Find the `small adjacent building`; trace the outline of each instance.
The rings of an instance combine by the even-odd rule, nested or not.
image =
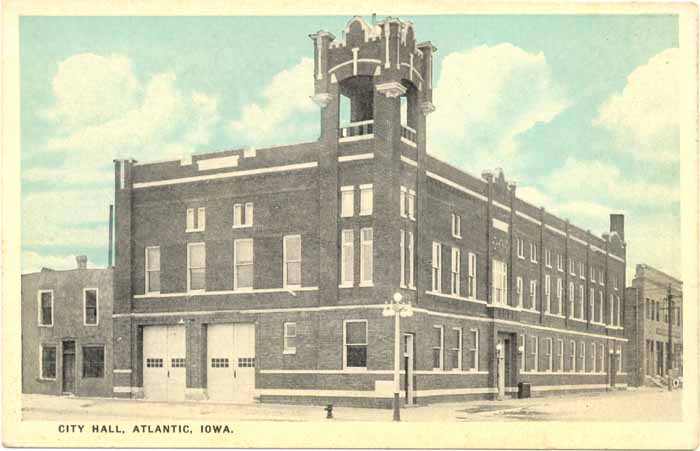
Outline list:
[[[644,384],[645,377],[664,376],[668,375],[668,352],[672,350],[672,367],[675,375],[683,375],[683,346],[682,281],[646,264],[638,264],[636,268],[635,276],[630,287],[626,288],[625,329],[629,342],[629,352],[630,358],[627,362],[627,369],[630,379],[630,383],[638,386]],[[670,293],[672,299],[670,311],[668,299]],[[671,334],[669,339],[669,324]]]
[[[112,268],[87,269],[87,256],[77,256],[77,268],[70,270],[55,270],[44,268],[39,272],[22,275],[21,291],[22,361],[22,393],[108,397],[112,395]]]

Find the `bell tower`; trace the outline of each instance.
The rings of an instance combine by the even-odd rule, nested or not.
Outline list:
[[[326,303],[338,298],[338,195],[339,181],[345,177],[351,165],[339,165],[339,160],[361,156],[372,159],[367,182],[372,183],[375,208],[372,219],[375,238],[375,267],[384,269],[374,277],[375,297],[388,299],[399,284],[399,231],[410,227],[416,238],[416,262],[422,255],[420,232],[423,224],[421,203],[426,196],[417,196],[415,222],[400,226],[400,188],[405,185],[419,193],[424,190],[426,182],[426,115],[433,111],[432,94],[433,85],[432,74],[433,54],[437,49],[429,42],[417,43],[413,23],[389,17],[377,23],[367,23],[361,16],[355,16],[348,22],[339,39],[324,30],[310,36],[314,45],[314,100],[321,108],[321,135],[319,141],[319,191],[321,206],[320,221],[322,246],[321,253],[320,284],[321,297]],[[423,278],[417,271],[416,283],[417,289]]]

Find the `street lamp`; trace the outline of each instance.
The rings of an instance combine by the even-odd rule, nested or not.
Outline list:
[[[392,303],[386,302],[381,314],[385,317],[389,317],[394,316],[394,387],[393,410],[393,421],[400,421],[400,408],[399,404],[400,380],[400,317],[410,317],[414,314],[410,303],[403,303],[401,293],[397,292],[393,296]]]

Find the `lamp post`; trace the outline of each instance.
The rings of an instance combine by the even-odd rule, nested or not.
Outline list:
[[[400,421],[400,407],[399,403],[400,383],[400,368],[401,364],[400,351],[400,317],[410,317],[414,314],[411,304],[402,302],[402,297],[401,293],[397,292],[393,295],[392,303],[385,303],[382,313],[383,317],[394,317],[394,386],[393,409],[393,421]]]

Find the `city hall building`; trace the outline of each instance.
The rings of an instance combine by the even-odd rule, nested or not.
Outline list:
[[[623,318],[626,256],[622,215],[610,216],[610,233],[597,236],[516,197],[516,187],[498,170],[475,177],[426,154],[426,116],[436,108],[432,102],[434,45],[417,41],[412,23],[390,18],[370,25],[358,16],[349,21],[341,39],[323,30],[313,35],[315,101],[320,107],[321,134],[318,141],[260,149],[236,149],[158,162],[115,161],[116,263],[114,270],[114,395],[170,401],[189,399],[239,403],[276,402],[389,406],[393,395],[394,321],[381,313],[397,291],[413,306],[413,316],[401,319],[401,391],[406,404],[513,395],[520,383],[529,383],[534,393],[603,389],[627,384],[621,365],[626,357]],[[341,122],[341,105],[348,105],[347,123]]]

